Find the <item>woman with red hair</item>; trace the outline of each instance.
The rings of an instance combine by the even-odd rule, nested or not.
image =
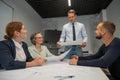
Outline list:
[[[42,65],[45,61],[46,60],[41,57],[36,57],[34,60],[31,56],[28,50],[27,44],[24,42],[22,40],[27,37],[27,31],[24,26],[21,22],[11,22],[7,25],[6,30],[6,35],[3,37],[7,40],[0,41],[0,69],[4,69],[8,70],[13,69],[18,69],[25,68],[29,67],[38,66]]]

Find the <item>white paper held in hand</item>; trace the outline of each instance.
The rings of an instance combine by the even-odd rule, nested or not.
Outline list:
[[[61,46],[65,46],[74,45],[81,45],[82,43],[82,41],[68,41],[64,42],[61,42]]]
[[[65,57],[69,52],[71,49],[69,49],[69,50],[65,52],[58,56],[56,56],[46,57],[47,61],[59,61]]]

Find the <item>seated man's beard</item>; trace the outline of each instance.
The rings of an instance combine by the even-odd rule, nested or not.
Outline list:
[[[100,36],[96,36],[96,39],[101,39],[102,38],[101,34]]]

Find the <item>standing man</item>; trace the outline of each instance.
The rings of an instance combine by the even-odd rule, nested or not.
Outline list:
[[[78,45],[66,46],[65,45],[65,50],[71,49],[71,50],[65,58],[66,58],[70,59],[72,55],[82,56],[83,55],[82,52],[82,47],[85,47],[86,45],[87,39],[88,39],[85,28],[84,24],[80,23],[75,21],[77,16],[75,10],[69,10],[68,13],[68,17],[69,23],[65,24],[63,27],[63,28],[60,39],[57,43],[57,45],[61,46],[61,42],[74,41],[81,41],[83,42]]]

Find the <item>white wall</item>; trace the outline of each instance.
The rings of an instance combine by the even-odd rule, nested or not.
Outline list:
[[[0,1],[0,40],[1,40],[5,39],[3,37],[5,34],[5,28],[7,23],[11,21],[12,21],[12,17],[13,9],[8,5],[2,1]]]
[[[116,29],[115,36],[120,37],[120,0],[113,0],[111,4],[110,4],[106,10],[107,15],[107,19],[110,21],[114,22],[115,26],[116,24]]]
[[[13,8],[13,21],[19,21],[23,22],[23,23],[27,29],[28,31],[28,37],[24,40],[29,44],[27,45],[31,45],[31,43],[29,39],[30,35],[35,32],[42,32],[43,31],[42,28],[42,20],[40,16],[32,9],[34,8],[30,8],[32,7],[24,0],[4,0],[5,2]]]

